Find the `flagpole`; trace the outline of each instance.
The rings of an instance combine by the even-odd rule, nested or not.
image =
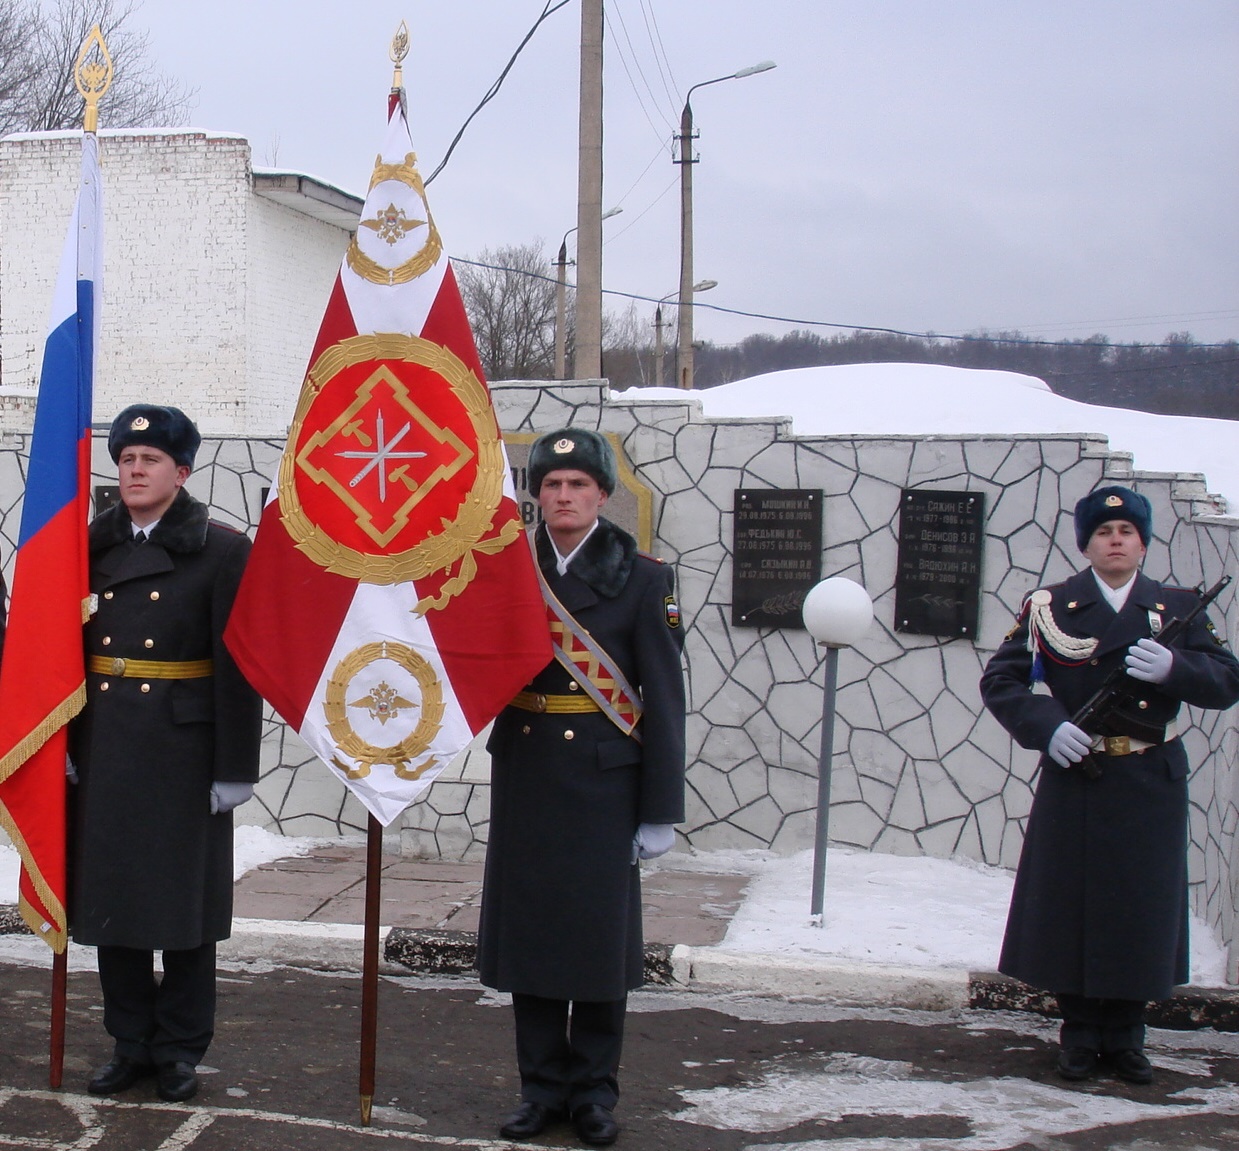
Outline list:
[[[375,816],[371,813],[368,820],[364,926],[364,940],[360,1066],[360,1101],[361,1125],[370,1126],[375,1082],[377,1033],[377,986],[383,827]]]
[[[372,812],[368,818],[364,923],[362,997],[359,1082],[361,1126],[370,1127],[376,1072],[378,1000],[378,961],[381,894],[382,846],[383,826]],[[403,98],[402,64],[409,50],[409,34],[407,25],[403,20],[393,38],[389,52],[394,68],[388,111],[389,118]]]
[[[99,25],[95,24],[82,45],[75,62],[74,80],[77,90],[84,100],[83,133],[93,135],[97,131],[99,102],[110,86],[113,76],[112,61]],[[62,1086],[66,1035],[68,942],[66,937],[60,950],[53,953],[49,1041],[49,1087],[57,1090]]]
[[[67,944],[64,949],[53,954],[50,1036],[49,1085],[52,1090],[60,1088],[63,1078],[67,989]]]

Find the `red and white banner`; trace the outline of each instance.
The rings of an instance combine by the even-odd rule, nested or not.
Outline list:
[[[386,136],[357,230],[327,305],[283,456],[226,633],[227,644],[247,678],[381,823],[389,825],[552,656],[547,621],[500,434],[456,282],[426,200],[401,101],[393,95]]]

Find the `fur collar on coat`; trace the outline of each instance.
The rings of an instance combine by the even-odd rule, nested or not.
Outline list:
[[[623,590],[631,574],[638,552],[635,540],[625,531],[601,516],[597,527],[571,562],[568,572],[580,579],[605,598],[615,598]],[[538,564],[550,582],[557,578],[556,555],[544,523],[539,528],[535,536]]]
[[[209,519],[207,507],[182,488],[153,531],[150,541],[170,552],[191,553],[201,551],[206,543]],[[127,508],[121,502],[94,517],[89,527],[89,548],[92,553],[104,550],[128,541],[132,535],[132,521]]]

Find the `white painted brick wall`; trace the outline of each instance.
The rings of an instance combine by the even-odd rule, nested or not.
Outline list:
[[[250,187],[250,144],[240,136],[188,130],[172,132],[101,133],[100,145],[105,192],[105,301],[94,405],[95,421],[105,421],[126,404],[141,400],[172,403],[190,412],[204,433],[262,435],[284,433],[328,294],[349,236],[346,231],[257,197]],[[0,143],[0,433],[29,429],[53,285],[78,179],[81,137],[70,132],[10,137]]]

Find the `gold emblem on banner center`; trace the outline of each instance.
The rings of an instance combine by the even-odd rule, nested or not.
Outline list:
[[[327,684],[324,706],[329,732],[340,753],[353,761],[352,767],[334,755],[331,763],[351,780],[366,778],[377,765],[390,765],[399,779],[415,780],[439,763],[433,755],[415,766],[413,762],[425,754],[441,727],[445,708],[441,683],[428,661],[406,645],[383,642],[362,645],[339,662]],[[396,743],[384,746],[371,743],[353,726],[348,713],[350,708],[362,710],[383,725],[404,719],[404,712],[421,712],[411,731]],[[365,689],[366,694],[349,702],[350,689],[359,676],[381,660],[389,662],[385,678]],[[397,679],[395,686],[388,682],[388,677]]]
[[[489,539],[502,496],[505,468],[502,444],[483,383],[457,356],[439,344],[399,333],[346,338],[325,351],[307,373],[278,474],[280,518],[299,550],[324,569],[368,583],[387,584],[419,580],[459,565],[455,574],[444,582],[438,597],[418,603],[416,611],[441,607],[470,583],[477,571],[475,553],[496,554],[522,535],[520,522],[511,518]],[[437,422],[425,414],[399,376],[401,363],[417,365],[439,376],[474,433],[475,449],[442,420]],[[400,546],[400,533],[410,534],[421,503],[471,464],[476,468],[470,488],[462,492],[453,516],[434,519],[433,528],[407,546]],[[302,438],[307,417],[333,379],[345,369],[374,366],[346,397],[319,430]],[[342,503],[360,534],[352,546],[334,537],[305,504],[310,497]],[[369,412],[376,392],[390,393],[391,406],[400,413],[401,426],[387,427]],[[326,458],[357,457],[354,475],[324,466]],[[362,496],[362,479],[375,486],[378,500]]]

